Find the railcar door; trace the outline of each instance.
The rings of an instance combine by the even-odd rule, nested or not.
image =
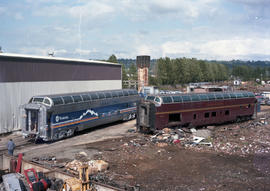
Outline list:
[[[156,130],[155,129],[155,106],[153,103],[147,102],[142,102],[138,105],[137,110],[137,126],[138,130],[147,132]]]
[[[38,132],[38,110],[36,109],[27,109],[26,112],[26,131],[35,133]]]
[[[47,127],[46,122],[46,110],[45,106],[34,104],[27,104],[21,107],[21,120],[22,124],[21,125],[24,136],[26,136],[33,135],[30,137],[35,136],[40,136],[45,138],[47,136],[46,131]]]

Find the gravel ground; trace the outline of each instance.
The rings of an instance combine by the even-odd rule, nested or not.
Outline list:
[[[108,162],[110,166],[109,170],[92,177],[99,181],[125,188],[129,188],[136,185],[143,190],[167,190],[171,191],[175,190],[192,191],[218,190],[225,191],[235,190],[266,191],[270,190],[270,125],[270,121],[266,124],[262,124],[260,118],[270,119],[270,115],[268,115],[269,107],[263,107],[261,112],[256,120],[234,124],[227,124],[215,127],[211,129],[211,138],[208,140],[212,142],[213,147],[203,146],[186,146],[185,139],[177,143],[166,143],[161,144],[151,141],[151,135],[145,135],[137,133],[128,133],[127,130],[135,128],[135,120],[123,123],[116,123],[100,127],[80,133],[80,134],[71,138],[51,143],[36,144],[28,144],[17,134],[12,134],[1,138],[1,146],[3,150],[8,139],[12,137],[17,145],[22,145],[15,149],[15,154],[23,152],[25,158],[30,160],[35,157],[55,156],[57,162],[63,163],[74,159],[76,154],[82,151],[86,153],[89,159],[102,159]]]

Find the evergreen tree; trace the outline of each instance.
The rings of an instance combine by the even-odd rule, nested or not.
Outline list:
[[[118,63],[117,57],[113,54],[112,54],[107,61],[110,62],[114,63]]]
[[[131,80],[137,80],[138,78],[137,72],[137,68],[135,64],[133,62],[128,71],[130,81]]]

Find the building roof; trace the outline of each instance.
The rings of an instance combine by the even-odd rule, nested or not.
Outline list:
[[[27,55],[22,54],[4,53],[0,53],[0,58],[2,57],[19,58],[27,58],[31,59],[46,60],[64,61],[73,62],[89,63],[102,64],[116,65],[120,65],[121,64],[109,62],[103,61],[91,60],[81,59],[67,58],[59,57],[45,56]]]

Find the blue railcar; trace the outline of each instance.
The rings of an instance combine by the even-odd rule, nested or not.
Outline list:
[[[100,91],[53,95],[37,96],[32,97],[28,103],[20,107],[21,113],[21,124],[23,135],[26,137],[31,137],[37,139],[41,139],[45,141],[58,140],[63,138],[72,136],[76,131],[80,131],[88,128],[121,120],[128,120],[136,118],[136,107],[140,99],[137,90],[125,89],[123,90],[116,90]]]

